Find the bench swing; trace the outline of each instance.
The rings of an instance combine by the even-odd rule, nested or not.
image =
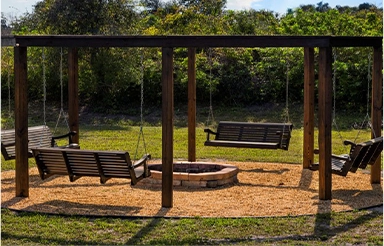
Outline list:
[[[82,177],[100,177],[100,183],[105,184],[110,178],[122,178],[131,180],[131,185],[134,185],[142,179],[151,176],[150,172],[148,168],[148,161],[152,156],[147,153],[143,129],[144,123],[143,116],[144,80],[143,78],[144,68],[142,64],[141,71],[141,103],[140,110],[141,120],[140,129],[134,159],[135,160],[138,154],[139,145],[142,139],[145,153],[139,160],[133,162],[128,151],[107,151],[91,150],[48,148],[34,148],[32,149],[36,162],[40,177],[43,180],[55,175],[68,176],[70,181],[73,182]],[[141,60],[143,65],[143,54]]]
[[[42,67],[43,75],[43,104],[44,124],[39,126],[28,127],[28,158],[34,157],[33,156],[31,149],[38,147],[44,147],[49,148],[53,147],[66,148],[80,148],[76,143],[73,143],[72,138],[77,133],[73,131],[70,131],[69,127],[63,108],[63,94],[62,71],[62,52],[61,50],[60,71],[61,93],[61,108],[58,120],[55,128],[55,132],[52,134],[49,128],[46,123],[46,87],[45,64],[45,58],[44,47],[42,50],[42,57],[43,63]],[[12,160],[16,158],[15,149],[15,133],[16,129],[9,129],[7,130],[1,130],[1,152],[5,160]],[[61,135],[55,136],[55,135],[61,115],[63,115],[68,127],[68,133]],[[10,104],[11,106],[11,99],[10,73],[8,73],[8,82],[9,116],[11,120],[12,118]],[[62,145],[64,146],[59,146],[57,142],[60,139],[68,139],[68,144]]]
[[[286,90],[286,98],[285,119],[285,123],[271,123],[249,122],[221,121],[218,124],[216,132],[206,127],[203,131],[208,135],[204,144],[206,146],[224,147],[247,148],[270,149],[277,149],[288,150],[293,126],[289,121],[288,99],[289,79],[288,75],[289,69],[289,65],[287,61]],[[209,50],[210,72],[210,104],[207,125],[208,125],[210,121],[214,122],[212,102],[212,72],[211,74],[212,65],[211,50]],[[213,135],[214,139],[209,138]]]
[[[333,118],[332,122],[345,146],[350,146],[348,154],[344,154],[338,155],[332,154],[331,159],[331,163],[332,167],[331,172],[336,175],[342,176],[346,176],[350,172],[355,173],[359,169],[365,169],[369,165],[374,165],[376,161],[379,157],[383,149],[383,136],[377,136],[371,127],[372,134],[375,138],[359,143],[355,143],[363,127],[359,127],[359,130],[356,136],[354,141],[347,140],[343,140],[336,122],[335,111],[336,113],[336,102],[335,98],[336,92],[336,73],[337,69],[336,64],[336,53],[334,53],[334,59],[333,84],[333,93],[334,97],[333,102]],[[367,113],[361,126],[365,125],[367,122],[370,126],[369,107],[369,85],[368,86],[367,105]],[[315,163],[310,166],[310,170],[315,171],[319,169],[319,163]],[[370,81],[370,70],[368,67],[368,84]],[[320,153],[316,148],[315,153],[316,154]],[[368,65],[369,68],[369,62]]]

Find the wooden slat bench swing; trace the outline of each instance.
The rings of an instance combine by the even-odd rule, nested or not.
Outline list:
[[[285,114],[286,121],[283,123],[261,123],[226,121],[219,121],[216,132],[206,127],[203,131],[208,135],[204,144],[206,146],[225,147],[248,148],[273,149],[277,149],[288,150],[290,141],[293,124],[289,122],[288,92],[289,90],[289,78],[288,74],[289,70],[289,63],[287,59],[286,93],[286,99]],[[211,55],[212,50],[209,49],[210,79],[209,83],[210,87],[210,104],[207,122],[214,121],[212,101],[212,93],[211,70],[212,66]],[[214,139],[209,138],[214,134]]]
[[[359,169],[365,169],[369,165],[373,165],[381,154],[383,147],[383,136],[379,137],[376,137],[368,141],[362,142],[357,144],[351,141],[347,140],[343,141],[343,144],[347,146],[350,145],[350,149],[348,154],[337,155],[333,154],[331,156],[331,172],[336,175],[345,176],[350,172],[355,173]],[[339,133],[339,129],[337,125],[335,116],[336,114],[336,100],[333,100],[333,118],[332,123],[336,128]],[[334,92],[336,91],[336,74],[337,68],[334,66],[332,87]],[[367,100],[367,112],[363,122],[369,122],[369,100]],[[310,170],[319,170],[319,163],[315,163],[309,166]],[[334,54],[334,61],[336,61],[336,51]],[[315,149],[315,154],[319,154],[319,151]],[[360,132],[359,131],[355,139],[357,139]],[[374,136],[376,136],[375,132],[372,132]],[[339,134],[340,138],[341,136],[340,132]]]
[[[288,150],[293,125],[290,123],[258,123],[242,122],[220,121],[216,132],[207,128],[203,131],[207,133],[207,138],[204,144],[206,146],[228,147],[247,148],[276,149]],[[215,139],[210,139],[210,135],[214,135]]]
[[[337,155],[332,155],[332,173],[338,175],[342,176],[346,176],[350,172],[355,173],[358,168],[365,169],[369,165],[373,165],[382,152],[383,146],[383,136],[375,138],[368,141],[356,144],[348,140],[344,141],[344,145],[351,145],[349,154]],[[310,166],[310,170],[319,170],[319,163],[315,163]],[[317,149],[314,153],[318,153]]]
[[[142,179],[150,176],[150,172],[147,163],[151,156],[147,153],[139,160],[133,163],[128,152],[120,151],[105,151],[91,150],[69,149],[47,148],[32,148],[41,179],[45,179],[53,175],[67,175],[72,183],[73,182],[82,177],[100,177],[100,183],[105,184],[110,178],[121,178],[130,179],[133,186]]]
[[[39,126],[28,127],[28,158],[34,157],[31,150],[32,148],[43,147],[75,148],[80,148],[77,144],[72,142],[72,137],[76,135],[77,132],[71,131],[66,134],[58,136],[53,136],[48,126],[44,125]],[[15,159],[15,129],[11,129],[7,130],[1,130],[1,151],[3,156],[5,160],[10,160]],[[66,138],[68,139],[68,144],[62,146],[58,146],[57,140]]]

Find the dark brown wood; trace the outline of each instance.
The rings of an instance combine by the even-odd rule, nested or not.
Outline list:
[[[73,182],[82,177],[100,177],[100,181],[103,185],[109,178],[125,178],[131,180],[131,185],[134,185],[142,179],[150,176],[147,163],[148,159],[150,159],[150,155],[146,154],[139,160],[134,163],[132,163],[128,152],[118,151],[77,150],[71,149],[47,148],[34,148],[32,149],[41,178],[45,179],[53,175],[64,175],[68,176],[70,181]]]
[[[124,36],[86,35],[39,35],[37,36],[14,36],[15,43],[21,46],[37,46],[60,47],[194,47],[198,48],[213,47],[329,47],[331,36],[252,36],[210,35],[204,36],[194,35],[182,36],[184,35],[166,36]]]
[[[304,50],[304,121],[303,159],[303,168],[308,169],[314,162],[314,101],[315,81],[314,58],[314,48],[309,47],[305,47]]]
[[[355,173],[358,168],[365,169],[368,165],[372,165],[380,155],[382,151],[383,143],[383,137],[378,137],[365,142],[355,144],[354,142],[350,141],[344,141],[344,145],[350,145],[350,150],[348,154],[338,155],[332,155],[332,173],[338,175],[342,176],[346,176],[350,172]],[[310,166],[310,170],[318,170],[320,164],[316,163]]]
[[[332,200],[332,164],[331,160],[332,144],[331,138],[332,128],[332,48],[319,48],[319,83],[318,87],[319,99],[318,107],[319,107],[318,113],[319,117],[319,134],[318,138],[319,142],[319,199],[324,200]]]
[[[376,136],[381,136],[381,127],[383,116],[383,76],[382,72],[383,68],[383,49],[380,43],[380,46],[374,47],[373,52],[374,53],[373,58],[372,81],[372,97],[371,108],[372,128],[373,132],[372,133],[372,138]],[[379,184],[381,180],[381,157],[380,155],[376,162],[371,168],[371,184]]]
[[[381,46],[382,44],[382,37],[367,37],[347,36],[332,36],[330,40],[330,46],[333,47],[364,47]]]
[[[162,207],[168,208],[173,207],[173,132],[174,120],[173,116],[174,112],[173,69],[173,48],[163,48],[162,51]]]
[[[220,121],[216,132],[209,129],[204,130],[207,134],[207,139],[204,144],[206,146],[227,147],[246,148],[278,149],[288,150],[293,125],[290,123],[262,123],[240,122]],[[215,139],[211,140],[209,135],[214,135]]]
[[[196,64],[196,48],[189,48],[188,51],[188,161],[192,162],[196,162]]]
[[[16,187],[16,197],[29,197],[29,183],[28,160],[28,95],[27,72],[27,47],[14,47],[14,60],[15,82],[15,137],[16,171],[15,183]]]
[[[207,36],[191,35],[185,36],[181,35],[169,36],[126,36],[74,35],[40,35],[36,36],[6,36],[2,37],[2,46],[13,46],[16,44],[23,47],[30,46],[63,47],[195,47],[199,48],[210,47],[332,47],[366,47],[381,46],[382,41],[382,37],[366,37],[348,36],[344,37],[328,36],[251,36],[211,35]]]
[[[69,70],[68,81],[68,123],[71,131],[77,132],[77,135],[72,139],[74,143],[79,144],[79,109],[78,86],[78,53],[77,48],[70,48],[68,55],[68,66]]]
[[[58,136],[53,136],[48,126],[42,125],[40,126],[28,127],[28,158],[33,157],[31,150],[31,148],[42,147],[58,147],[56,140],[65,138],[68,139],[68,144],[59,147],[78,148],[80,147],[76,144],[72,144],[72,137],[77,134],[74,132],[70,132],[66,134]],[[15,129],[8,130],[1,130],[1,151],[3,156],[5,160],[11,160],[16,158],[15,143]]]

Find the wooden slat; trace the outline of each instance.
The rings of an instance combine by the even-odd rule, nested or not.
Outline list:
[[[28,152],[31,153],[31,148],[50,148],[52,145],[52,134],[48,126],[41,125],[39,126],[28,127]],[[1,132],[2,154],[6,160],[15,159],[16,155],[15,146],[15,128],[10,130],[2,130]],[[56,141],[53,141],[54,147],[58,147]],[[34,156],[28,153],[28,157],[32,157]],[[11,144],[12,143],[14,144],[7,146],[7,144]],[[69,143],[71,142],[69,139]],[[69,138],[72,136],[68,137]]]
[[[259,123],[237,122],[222,121],[218,124],[217,133],[214,140],[206,140],[205,146],[231,147],[246,148],[258,148],[275,149],[279,148],[288,149],[288,146],[290,137],[290,133],[292,129],[292,124],[288,123]],[[282,139],[278,133],[284,133]]]
[[[371,140],[353,145],[351,147],[349,154],[339,155],[332,155],[331,163],[332,167],[332,173],[337,175],[346,176],[348,172],[356,172],[358,168],[364,169],[368,165],[370,161],[375,162],[375,158],[379,157],[382,151],[383,141],[383,137],[379,137]],[[319,170],[319,163],[311,164],[311,170]]]
[[[150,175],[146,161],[150,158],[150,155],[143,157],[134,167],[129,156],[129,152],[115,151],[103,151],[89,150],[71,149],[49,148],[34,148],[33,150],[40,174],[43,179],[51,175],[69,175],[70,181],[74,181],[79,178],[84,176],[99,177],[101,182],[104,183],[111,178],[124,178],[131,179],[131,184],[134,185],[140,180]],[[136,173],[134,169],[139,169]]]

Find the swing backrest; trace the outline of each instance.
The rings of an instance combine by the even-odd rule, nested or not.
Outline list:
[[[367,165],[374,165],[377,159],[380,155],[382,151],[383,147],[383,137],[378,137],[365,142],[359,143],[355,145],[353,151],[351,147],[351,153],[350,158],[355,161],[354,162],[351,167],[349,171],[354,172],[356,172],[358,168],[363,169],[365,169]]]
[[[214,140],[208,140],[204,145],[209,146],[235,147],[246,148],[258,148],[281,149],[287,150],[289,145],[293,125],[290,123],[261,123],[239,122],[221,121],[218,125]]]
[[[52,141],[52,135],[48,126],[41,125],[41,126],[28,127],[28,157],[32,157],[31,148],[42,147],[57,147],[56,141]],[[7,130],[1,130],[1,151],[3,156],[5,160],[15,159],[15,129],[11,129]]]
[[[40,126],[28,127],[28,158],[33,157],[31,149],[34,148],[45,148],[58,147],[56,140],[61,139],[68,139],[65,144],[60,147],[78,148],[80,147],[72,142],[72,136],[76,135],[76,132],[70,132],[66,134],[59,136],[53,136],[51,132],[49,127],[45,125]],[[15,143],[15,129],[10,129],[8,130],[1,130],[1,151],[3,156],[5,160],[11,160],[16,158]]]

